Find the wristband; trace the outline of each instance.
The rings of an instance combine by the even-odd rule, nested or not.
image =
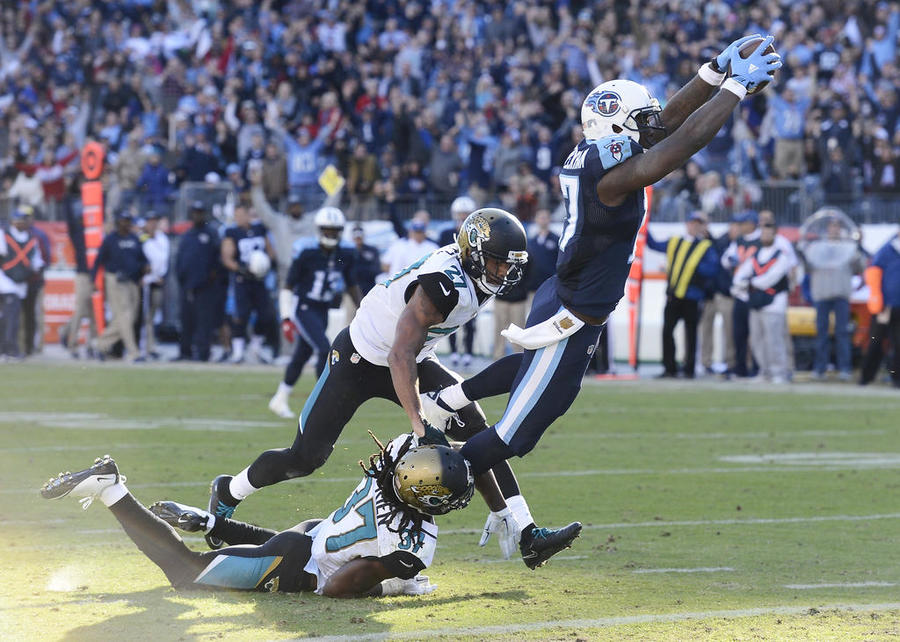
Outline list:
[[[747,95],[747,88],[732,77],[725,80],[725,81],[721,86],[722,89],[727,90],[734,94],[741,100]]]
[[[697,73],[699,77],[707,83],[717,88],[721,84],[725,77],[725,72],[716,72],[712,67],[711,63],[707,62],[699,68]]]

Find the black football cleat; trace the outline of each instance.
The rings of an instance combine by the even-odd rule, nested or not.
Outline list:
[[[101,458],[97,458],[92,466],[84,470],[74,473],[68,472],[59,474],[56,478],[52,478],[41,487],[41,495],[46,499],[58,499],[70,495],[79,499],[85,509],[92,503],[93,499],[97,496],[106,488],[124,479],[119,473],[116,463],[108,454]]]
[[[148,508],[155,515],[170,525],[186,532],[206,531],[210,514],[202,509],[182,504],[172,501],[158,501]]]
[[[230,475],[219,475],[211,482],[210,497],[208,511],[218,517],[230,518],[233,514],[240,500],[233,499],[229,491],[228,486],[232,478]],[[218,549],[225,545],[225,541],[207,534],[205,536],[207,543],[211,549]]]
[[[520,549],[524,563],[532,570],[544,565],[552,556],[561,551],[570,547],[575,539],[579,536],[583,525],[579,522],[574,522],[560,529],[551,529],[534,527],[527,534],[523,532],[520,542]]]

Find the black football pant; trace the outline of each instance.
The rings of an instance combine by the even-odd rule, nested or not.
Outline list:
[[[890,341],[893,353],[889,368],[893,384],[900,387],[900,308],[893,308],[887,323],[878,323],[873,315],[871,320],[870,335],[870,341],[864,357],[860,378],[860,384],[867,384],[874,380],[884,358],[884,349],[883,345],[886,338]]]
[[[663,364],[666,374],[673,375],[677,374],[677,368],[675,356],[675,349],[674,330],[679,320],[684,321],[685,341],[684,375],[688,377],[693,377],[695,373],[695,367],[697,343],[697,332],[699,317],[699,303],[693,300],[668,296],[664,311],[664,322],[662,332]]]
[[[265,284],[261,281],[237,275],[234,280],[235,313],[231,320],[232,338],[245,338],[247,333],[247,326],[252,313],[255,311],[254,334],[264,337],[267,345],[274,345],[277,341],[277,328],[273,303]]]
[[[132,495],[128,494],[109,508],[127,534],[142,552],[162,570],[175,589],[222,588],[267,591],[297,592],[315,590],[315,576],[302,571],[311,554],[312,539],[305,533],[320,520],[304,522],[288,530],[279,532],[220,517],[216,517],[216,525],[210,532],[231,546],[215,551],[196,552],[189,549],[174,529],[139,503]]]
[[[205,285],[189,290],[182,290],[180,301],[181,324],[180,347],[180,356],[184,359],[192,359],[192,348],[196,348],[196,358],[201,361],[207,361],[210,356],[210,348],[219,291],[216,285]]]
[[[325,369],[303,407],[295,440],[292,447],[265,451],[255,460],[248,469],[248,478],[253,487],[260,488],[293,478],[307,476],[323,465],[330,455],[343,429],[363,403],[374,398],[387,399],[399,405],[393,385],[389,368],[369,363],[357,353],[350,337],[349,328],[344,328],[332,343]],[[429,392],[457,383],[460,379],[434,358],[428,358],[417,364],[420,392]],[[471,403],[457,413],[464,425],[453,424],[446,434],[453,439],[465,440],[487,427],[486,418],[477,403]],[[504,498],[521,493],[514,476],[506,461],[493,469]]]

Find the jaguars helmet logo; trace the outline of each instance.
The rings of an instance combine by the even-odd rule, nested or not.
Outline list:
[[[482,216],[475,216],[466,222],[464,233],[460,237],[469,248],[479,249],[481,243],[489,240],[491,235],[491,230],[489,222]]]
[[[410,449],[395,465],[393,485],[397,498],[411,508],[427,515],[441,515],[467,505],[474,492],[474,479],[468,464],[460,454],[445,446],[425,445]]]

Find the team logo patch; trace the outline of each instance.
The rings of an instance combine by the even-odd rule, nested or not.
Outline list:
[[[351,364],[358,364],[361,358],[359,354],[355,352],[351,355],[350,360]]]
[[[490,225],[484,217],[480,216],[476,216],[470,221],[466,231],[470,247],[476,248],[479,247],[479,241],[488,241],[490,237]]]
[[[591,344],[587,349],[587,354],[588,356],[592,355],[595,349],[595,344]]]
[[[279,576],[275,576],[267,581],[264,586],[265,590],[269,592],[278,592],[280,580]]]
[[[594,111],[602,116],[607,117],[615,115],[621,109],[621,98],[615,92],[607,91],[593,93],[587,98],[586,102]]]
[[[333,365],[337,364],[340,358],[339,352],[336,350],[332,350],[331,357],[331,364]]]
[[[431,485],[411,486],[410,490],[421,503],[434,507],[438,507],[447,504],[452,496],[452,492],[442,485],[436,484]]]
[[[604,146],[609,152],[611,156],[616,162],[621,162],[623,155],[623,145],[621,141],[615,140]]]

